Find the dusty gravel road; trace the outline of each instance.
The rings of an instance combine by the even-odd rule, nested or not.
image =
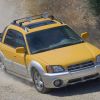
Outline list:
[[[67,87],[66,88],[56,89],[50,93],[48,94],[41,94],[39,93],[35,90],[33,85],[26,81],[18,78],[14,76],[8,74],[4,72],[0,68],[0,100],[100,100],[100,81],[93,81],[81,84],[79,84]],[[20,4],[20,0],[0,0],[0,14],[1,12],[0,21],[0,32],[3,31],[4,27],[14,19],[18,18],[22,16],[26,16],[29,11],[31,12],[31,9],[28,8],[32,6],[30,5],[34,5],[30,3],[28,6],[28,3],[30,1],[34,1],[33,0],[21,0],[21,2]],[[25,7],[28,7],[26,10],[25,11]],[[36,7],[33,8],[36,9]],[[28,2],[27,2],[24,1],[28,1]]]
[[[84,83],[66,87],[64,88],[59,89],[55,89],[55,90],[48,94],[41,94],[37,92],[34,88],[34,86],[30,83],[17,77],[11,75],[6,73],[1,69],[0,70],[0,100],[100,100],[100,81],[96,80]]]

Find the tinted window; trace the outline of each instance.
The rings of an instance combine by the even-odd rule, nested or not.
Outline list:
[[[34,28],[42,26],[51,24],[55,24],[56,22],[49,20],[48,21],[44,21],[35,23],[33,24],[27,25],[27,27],[31,29]]]
[[[40,31],[31,33],[26,36],[27,38],[27,39],[31,53],[35,53],[44,51],[53,49],[62,47],[76,44],[83,42],[83,40],[71,29],[67,26],[61,26],[59,27],[53,28]]]
[[[23,36],[20,32],[13,30],[8,30],[8,31],[5,38],[4,43],[15,48],[18,47],[23,47],[21,46],[25,47],[25,42]]]
[[[7,28],[6,26],[4,30],[0,35],[1,40],[2,42],[3,36]]]

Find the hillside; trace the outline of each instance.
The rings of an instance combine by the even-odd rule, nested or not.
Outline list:
[[[31,0],[29,2],[25,2],[25,5],[29,6],[25,8],[27,12],[26,14],[32,15],[47,11],[48,12],[58,17],[63,20],[63,21],[74,29],[77,33],[81,33],[86,31],[89,32],[90,36],[89,41],[93,43],[95,45],[99,47],[100,47],[99,45],[100,41],[99,37],[100,37],[99,29],[100,29],[99,25],[99,21],[97,16],[94,16],[92,12],[93,10],[92,8],[96,6],[97,5],[99,0],[33,0],[35,1]],[[90,2],[91,3],[93,4],[91,8]],[[99,9],[95,9],[98,11],[99,11]],[[97,2],[97,4],[94,3]],[[28,0],[24,0],[26,1]]]
[[[98,17],[97,17],[92,14],[90,6],[88,0],[20,0],[22,1],[18,0],[17,1],[13,0],[0,0],[0,13],[2,13],[0,17],[1,21],[0,26],[1,24],[0,30],[3,30],[4,25],[5,26],[14,19],[26,16],[38,14],[46,11],[58,17],[63,20],[63,21],[74,29],[77,33],[81,33],[85,31],[89,32],[90,34],[90,38],[89,40],[94,44],[98,46],[99,46],[100,41],[99,36],[100,38],[99,27],[98,21],[99,23]],[[6,6],[5,8],[4,10],[4,6]],[[92,1],[94,0],[90,0]]]

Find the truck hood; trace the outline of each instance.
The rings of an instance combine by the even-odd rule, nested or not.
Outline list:
[[[33,55],[33,56],[38,58],[40,61],[40,59],[48,65],[57,65],[68,66],[74,64],[80,63],[86,61],[95,60],[96,57],[99,53],[100,55],[100,50],[88,43],[82,43],[78,44],[65,47],[52,50],[40,53]]]

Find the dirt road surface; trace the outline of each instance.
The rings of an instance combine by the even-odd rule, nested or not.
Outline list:
[[[96,80],[80,84],[75,84],[77,85],[70,86],[63,88],[59,89],[55,89],[55,90],[47,94],[43,94],[39,93],[35,90],[34,85],[24,80],[9,74],[4,72],[1,68],[0,71],[0,100],[100,100],[100,81],[98,80]]]
[[[59,89],[55,89],[55,90],[48,94],[41,94],[37,92],[34,88],[33,84],[30,84],[30,83],[26,81],[16,77],[8,74],[6,73],[1,69],[0,70],[0,100],[100,100],[100,81],[94,80],[96,81],[92,81],[85,83],[79,84]],[[1,12],[0,19],[0,32],[2,32],[5,26],[9,24],[12,20],[18,18],[22,16],[26,16],[29,10],[30,12],[32,11],[28,8],[31,7],[28,3],[30,1],[34,1],[32,0],[21,0],[21,2],[20,4],[20,0],[0,0],[0,14]],[[25,8],[25,7],[28,7],[26,11]],[[24,5],[27,4],[28,6]],[[29,1],[28,2],[24,2],[27,1]],[[35,10],[35,7],[34,8]]]

